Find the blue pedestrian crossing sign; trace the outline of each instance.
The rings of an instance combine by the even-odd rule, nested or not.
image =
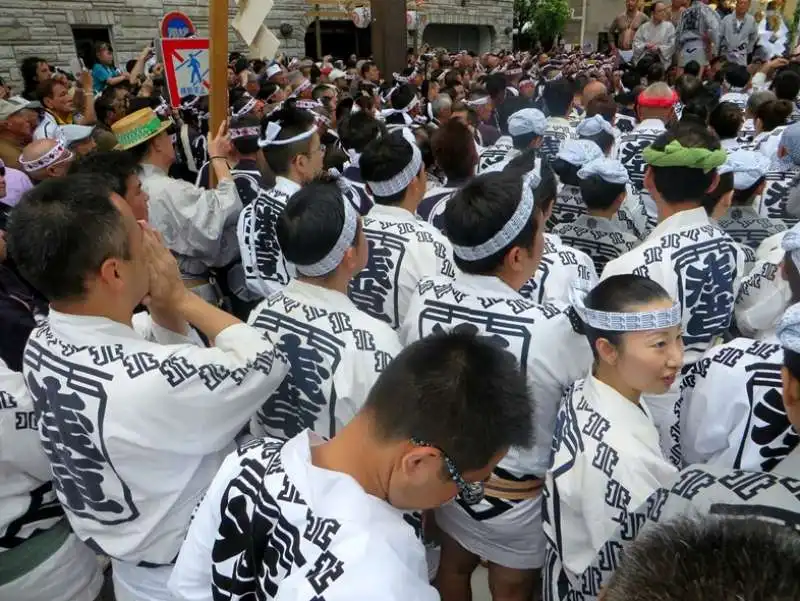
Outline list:
[[[164,61],[164,70],[172,105],[177,106],[181,104],[181,99],[187,96],[207,96],[210,91],[210,62],[209,39],[162,39],[162,54]]]

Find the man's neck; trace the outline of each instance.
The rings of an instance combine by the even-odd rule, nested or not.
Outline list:
[[[658,221],[660,223],[673,216],[679,213],[696,209],[702,207],[701,203],[693,201],[685,201],[678,203],[668,203],[662,200],[662,201],[658,203]]]
[[[593,217],[602,218],[610,220],[617,212],[619,207],[615,205],[610,208],[605,210],[595,209],[589,209],[588,214]]]
[[[290,171],[280,175],[283,177],[291,181],[299,186],[304,186],[304,181],[302,177],[298,172],[291,168]]]
[[[238,160],[236,160],[235,164],[242,163],[240,162],[246,161],[257,162],[257,153],[252,153],[254,154],[243,154],[239,155]]]
[[[626,16],[632,19],[633,18],[635,17],[638,12],[639,11],[635,8],[632,10],[626,10]]]
[[[298,275],[297,279],[301,282],[324,289],[342,293],[346,295],[351,277],[339,273],[342,269],[338,268],[331,275],[324,277],[313,277]]]
[[[157,154],[151,152],[146,155],[142,161],[142,163],[149,164],[154,166],[160,169],[166,173],[168,173],[173,161],[167,158]]]
[[[58,312],[70,315],[88,317],[101,317],[130,327],[132,322],[133,309],[118,308],[106,300],[100,299],[85,299],[83,300],[73,301],[67,300],[50,302],[51,307]]]
[[[740,14],[738,11],[735,13],[737,20],[744,20],[744,19],[747,14],[747,12],[745,11]]]

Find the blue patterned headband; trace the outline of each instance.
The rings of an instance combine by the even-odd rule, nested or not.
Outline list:
[[[777,327],[777,335],[781,343],[784,348],[800,354],[800,303],[791,306],[786,310]]]
[[[423,164],[423,160],[421,152],[416,143],[413,133],[407,128],[403,128],[401,131],[403,138],[412,146],[412,158],[408,165],[400,172],[391,178],[387,180],[379,182],[375,181],[366,181],[374,196],[382,198],[392,196],[406,189],[414,178],[418,175]]]
[[[522,197],[514,213],[499,232],[486,241],[476,246],[465,246],[453,245],[453,253],[464,261],[478,261],[493,255],[508,246],[520,233],[530,221],[534,207],[534,192],[541,182],[540,170],[541,166],[541,159],[537,159],[535,168],[525,175],[522,185]]]
[[[357,231],[358,219],[356,212],[348,198],[348,194],[354,193],[353,188],[341,177],[335,181],[340,190],[344,211],[344,223],[339,236],[333,247],[321,260],[309,265],[294,264],[300,274],[311,277],[320,277],[328,274],[335,270],[342,261],[347,250],[351,246]]]
[[[675,303],[668,309],[628,313],[603,311],[587,308],[583,302],[588,291],[573,285],[569,294],[570,302],[581,320],[587,325],[596,330],[611,332],[631,332],[662,329],[681,325],[681,307],[680,303]]]
[[[794,225],[784,236],[781,242],[781,247],[785,252],[789,252],[793,263],[800,269],[800,223]]]

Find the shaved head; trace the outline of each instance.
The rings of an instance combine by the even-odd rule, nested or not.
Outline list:
[[[66,175],[73,158],[73,153],[65,148],[59,156],[53,158],[49,165],[33,171],[26,171],[29,176],[35,180],[42,180],[51,177],[60,177]],[[44,157],[58,146],[59,142],[53,139],[40,139],[32,142],[25,147],[21,153],[20,162],[28,162],[37,160]]]
[[[601,82],[596,80],[588,83],[584,88],[582,94],[582,102],[585,107],[591,100],[596,97],[607,94],[607,87]]]
[[[669,99],[673,97],[673,90],[669,85],[663,82],[658,82],[648,86],[642,93],[643,97],[655,99]]]

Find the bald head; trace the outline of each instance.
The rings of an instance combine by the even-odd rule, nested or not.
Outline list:
[[[26,169],[27,174],[34,180],[41,180],[54,177],[60,177],[66,175],[73,157],[72,153],[64,147],[60,153],[52,154],[59,145],[59,141],[52,139],[41,139],[36,140],[25,146],[20,157],[20,163],[22,164],[44,159],[42,166],[29,171]]]
[[[643,91],[641,95],[646,98],[664,100],[673,98],[673,90],[669,85],[663,82],[658,82],[649,86]]]
[[[640,95],[637,102],[638,106],[639,119],[658,119],[666,123],[671,120],[674,114],[674,107],[676,96],[674,92],[670,86],[663,82],[657,82],[646,88]]]
[[[595,80],[588,83],[584,88],[582,94],[582,100],[583,106],[587,106],[592,99],[599,96],[607,94],[607,88],[602,82]]]

